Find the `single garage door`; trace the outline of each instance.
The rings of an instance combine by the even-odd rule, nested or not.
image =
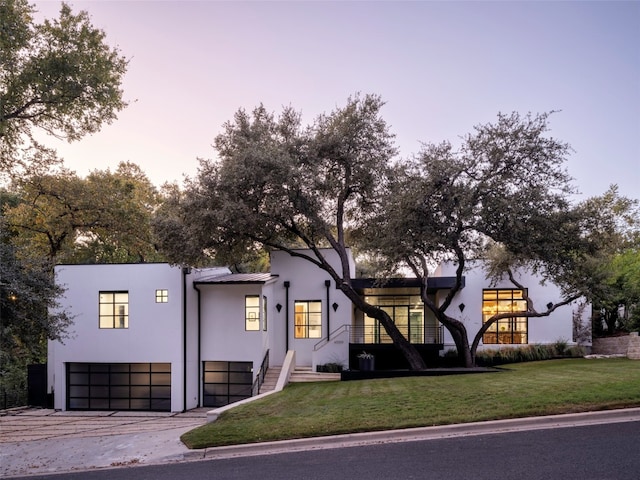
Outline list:
[[[252,396],[253,370],[252,362],[207,361],[206,360],[203,364],[204,379],[203,386],[204,393],[203,398],[203,407],[220,407]]]
[[[67,363],[67,409],[72,410],[127,410],[150,411],[171,411],[171,363]]]

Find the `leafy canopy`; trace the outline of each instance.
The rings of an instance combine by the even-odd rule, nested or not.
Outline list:
[[[122,96],[121,84],[128,63],[118,50],[107,45],[105,33],[91,25],[89,15],[85,12],[74,14],[69,6],[63,3],[58,18],[38,24],[34,23],[34,8],[24,0],[3,0],[0,4],[0,171],[6,174],[21,166],[33,165],[43,168],[58,161],[53,151],[42,146],[36,139],[38,131],[72,141],[99,130],[103,124],[113,122],[117,113],[127,105]]]

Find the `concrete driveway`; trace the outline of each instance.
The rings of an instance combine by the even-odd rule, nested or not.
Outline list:
[[[5,477],[142,464],[148,464],[182,460],[189,451],[179,440],[181,434],[206,423],[206,412],[210,409],[198,409],[180,414],[148,412],[64,412],[42,409],[25,409],[6,413],[0,417],[0,476]]]

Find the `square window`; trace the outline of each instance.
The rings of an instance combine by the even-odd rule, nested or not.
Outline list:
[[[168,303],[168,290],[166,289],[156,289],[155,298],[156,303]]]

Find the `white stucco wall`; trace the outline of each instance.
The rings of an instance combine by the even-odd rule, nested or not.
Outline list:
[[[288,321],[288,349],[296,351],[296,364],[302,366],[312,366],[314,346],[329,334],[342,326],[351,324],[352,310],[352,304],[343,293],[335,288],[335,283],[327,273],[312,263],[302,258],[294,257],[283,251],[273,251],[271,255],[271,273],[279,276],[274,288],[275,304],[280,303],[283,307],[280,312],[275,314],[280,324],[284,325]],[[295,301],[322,301],[322,331],[321,338],[298,339],[294,338],[294,305]],[[337,271],[341,272],[339,257],[335,251],[326,248],[323,253],[329,262]],[[349,261],[351,275],[355,275],[355,263],[351,257]],[[288,296],[289,300],[288,310],[286,307],[286,298],[287,290],[284,286],[284,282],[289,282]],[[348,341],[344,345],[344,356],[348,357]],[[286,337],[286,332],[280,332],[284,336],[278,338],[276,345],[280,346],[280,338]],[[326,281],[330,281],[328,303]],[[332,306],[334,302],[339,306],[334,310]],[[289,319],[285,318],[288,311]]]
[[[71,314],[75,316],[73,325],[70,330],[71,338],[66,339],[63,343],[55,341],[49,342],[49,381],[50,391],[55,390],[55,409],[66,409],[65,362],[95,363],[171,362],[172,411],[180,411],[183,407],[182,387],[183,383],[182,334],[182,269],[164,264],[133,264],[128,265],[63,265],[55,268],[56,281],[68,289],[59,304]],[[100,291],[129,291],[129,329],[100,329],[98,313]],[[155,289],[168,289],[169,303],[155,303]]]
[[[260,329],[256,331],[245,331],[245,295],[259,295],[262,303],[263,289],[263,284],[213,284],[199,286],[201,293],[201,329],[202,361],[252,361],[254,366],[254,374],[259,369],[268,345],[267,337],[269,332],[262,329],[263,319],[260,319]]]
[[[508,289],[517,288],[506,278],[494,285],[487,279],[484,270],[479,266],[475,266],[464,271],[466,283],[464,289],[457,295],[448,311],[450,315],[464,322],[467,328],[470,343],[482,324],[482,299],[483,289],[492,288],[504,288]],[[547,317],[533,318],[528,319],[528,344],[550,344],[562,339],[572,344],[573,336],[573,312],[578,309],[578,301],[572,304],[561,307]],[[540,278],[526,271],[521,271],[516,273],[516,280],[526,288],[529,296],[533,301],[537,311],[542,312],[546,310],[546,306],[549,302],[556,303],[561,300],[561,292],[557,286],[548,282],[544,285],[540,283]],[[455,264],[443,264],[435,271],[438,276],[455,276]],[[455,348],[451,335],[445,330],[445,350]],[[500,345],[493,344],[485,346],[492,349],[514,345]],[[440,292],[438,296],[440,303],[447,292]],[[460,303],[465,305],[464,311],[460,312],[459,307]],[[479,349],[485,348],[481,341]]]

